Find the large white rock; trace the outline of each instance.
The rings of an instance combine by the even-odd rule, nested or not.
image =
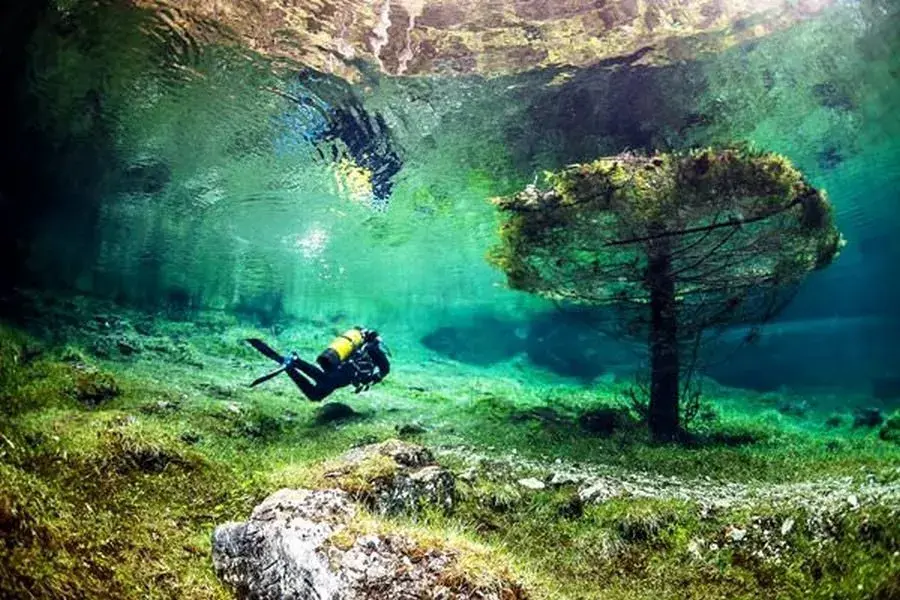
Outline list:
[[[460,579],[448,577],[447,570],[456,566],[457,554],[454,550],[423,548],[410,539],[397,535],[366,535],[357,537],[349,548],[339,547],[330,541],[331,536],[347,527],[357,511],[347,494],[337,490],[312,491],[283,489],[273,494],[255,508],[248,522],[222,524],[213,534],[213,563],[217,575],[232,588],[240,600],[361,600],[422,599],[459,600],[478,598],[484,600],[523,600],[527,597],[518,585],[510,582],[479,590],[463,583],[455,590],[448,582]]]

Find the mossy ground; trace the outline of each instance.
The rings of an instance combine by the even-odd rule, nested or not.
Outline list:
[[[216,524],[246,518],[254,505],[279,487],[317,485],[324,462],[355,446],[395,437],[399,426],[415,422],[426,428],[409,438],[435,449],[466,447],[462,454],[521,458],[522,468],[459,479],[459,505],[452,515],[437,511],[359,525],[359,530],[414,532],[422,541],[448,539],[465,551],[460,566],[479,582],[508,571],[525,583],[531,597],[561,599],[618,598],[892,598],[900,596],[900,528],[896,505],[887,500],[829,517],[826,536],[808,509],[778,505],[731,508],[703,517],[694,501],[648,497],[582,505],[573,486],[531,491],[515,482],[537,463],[552,471],[555,460],[616,470],[762,485],[843,477],[897,486],[900,446],[871,429],[826,426],[829,411],[801,416],[779,414],[766,398],[720,389],[711,398],[717,415],[700,424],[693,445],[651,445],[641,427],[627,423],[610,433],[590,433],[578,416],[601,406],[619,405],[617,386],[610,384],[586,388],[531,383],[449,364],[395,361],[395,372],[380,386],[361,396],[340,392],[333,399],[353,404],[363,417],[329,424],[317,418],[318,406],[300,400],[288,381],[279,381],[249,391],[245,384],[269,365],[239,341],[250,334],[271,339],[274,334],[245,327],[224,317],[177,323],[159,320],[136,327],[138,314],[99,330],[91,319],[76,315],[64,328],[51,310],[26,325],[34,332],[49,320],[54,336],[30,337],[12,326],[0,330],[0,533],[0,595],[11,597],[72,598],[228,598],[211,569],[209,536]],[[279,344],[312,353],[321,340],[292,338],[290,330],[281,334]],[[441,462],[461,474],[469,465],[456,454],[439,454]],[[747,544],[728,542],[731,526],[748,530]],[[777,555],[769,553],[764,531],[778,539]],[[790,518],[798,524],[782,535],[779,531]]]

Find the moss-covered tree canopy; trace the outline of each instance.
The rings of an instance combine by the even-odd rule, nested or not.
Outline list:
[[[513,197],[492,200],[507,216],[501,228],[501,244],[491,252],[490,261],[505,272],[511,287],[553,299],[595,304],[620,303],[645,304],[649,298],[647,267],[651,257],[667,257],[669,275],[675,282],[676,300],[683,303],[696,299],[738,302],[750,293],[797,283],[807,272],[828,265],[844,243],[832,219],[832,209],[824,193],[812,187],[786,157],[740,146],[647,156],[623,154],[545,174],[549,189],[542,191],[531,185]]]

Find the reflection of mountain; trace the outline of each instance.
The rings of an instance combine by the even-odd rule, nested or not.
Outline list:
[[[201,21],[213,21],[233,31],[243,43],[254,50],[273,57],[286,58],[351,79],[359,75],[352,61],[362,59],[393,75],[480,73],[490,75],[519,72],[554,65],[586,66],[630,55],[649,47],[645,61],[656,64],[693,58],[702,52],[718,50],[777,31],[832,6],[834,0],[805,0],[797,3],[780,0],[694,0],[642,2],[631,0],[394,0],[322,2],[311,0],[181,0],[169,3],[158,0],[134,0],[140,5],[165,8],[166,20],[179,30],[189,30]]]

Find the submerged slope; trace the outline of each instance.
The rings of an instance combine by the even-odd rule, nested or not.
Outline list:
[[[900,494],[897,467],[900,450],[889,434],[900,426],[897,418],[880,440],[876,429],[852,428],[846,418],[822,423],[820,415],[781,414],[764,408],[773,399],[724,388],[717,390],[694,447],[650,446],[625,411],[608,430],[603,410],[622,410],[615,388],[536,385],[500,375],[474,374],[458,364],[400,359],[386,383],[359,397],[339,392],[333,399],[352,403],[355,410],[334,421],[315,405],[299,401],[289,382],[277,380],[258,390],[243,387],[264,364],[240,339],[261,334],[278,346],[313,353],[322,340],[309,336],[309,325],[274,336],[216,312],[177,322],[75,298],[32,303],[37,310],[25,321],[30,330],[45,333],[40,341],[5,327],[0,338],[0,481],[0,525],[11,544],[0,545],[0,588],[14,594],[27,591],[49,598],[229,598],[212,573],[209,535],[225,521],[245,521],[253,508],[277,489],[335,487],[363,495],[392,474],[379,462],[366,462],[336,480],[334,460],[351,448],[404,435],[430,447],[456,480],[458,500],[452,513],[433,510],[387,519],[365,515],[333,542],[346,550],[374,536],[411,536],[427,548],[446,540],[478,551],[462,565],[473,580],[488,581],[499,570],[522,582],[529,598],[564,599],[611,598],[808,597],[891,598],[897,592]]]

